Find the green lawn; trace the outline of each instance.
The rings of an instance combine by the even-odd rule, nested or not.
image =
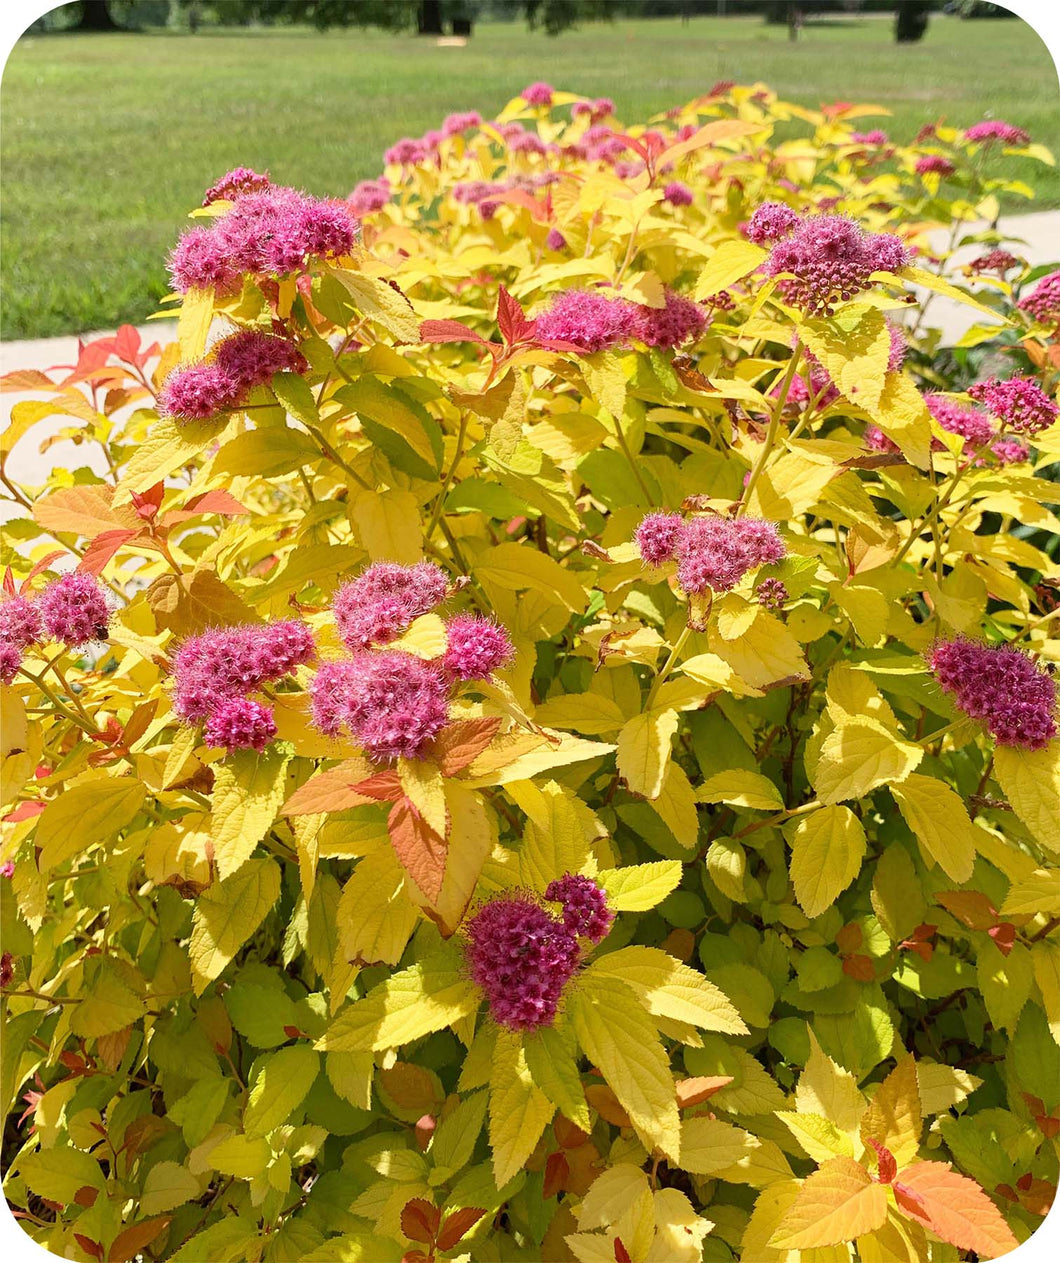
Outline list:
[[[702,93],[717,79],[766,80],[786,98],[808,105],[838,99],[873,102],[892,110],[894,119],[878,121],[901,139],[940,116],[965,126],[989,113],[1028,128],[1035,138],[1060,150],[1057,76],[1047,50],[1033,30],[1020,21],[971,22],[935,17],[922,45],[896,47],[888,20],[868,19],[809,27],[794,46],[783,31],[750,19],[632,22],[587,27],[554,39],[514,26],[481,26],[464,50],[379,32],[215,31],[194,37],[171,33],[29,37],[17,45],[4,71],[2,86],[2,335],[10,339],[81,331],[144,318],[165,290],[163,259],[208,183],[235,164],[269,169],[275,178],[326,195],[344,195],[359,178],[378,174],[383,149],[403,134],[418,134],[458,107],[494,111],[529,81],[544,77],[560,88],[614,97],[621,117],[635,120]],[[1035,208],[1060,204],[1060,174],[1027,162],[1019,173],[1040,189]]]

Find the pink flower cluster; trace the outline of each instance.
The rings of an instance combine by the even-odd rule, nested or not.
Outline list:
[[[774,524],[762,519],[746,517],[733,520],[712,515],[686,519],[674,514],[653,513],[646,516],[636,530],[635,539],[643,559],[653,567],[676,559],[678,583],[685,592],[697,594],[709,591],[723,592],[733,589],[747,572],[762,565],[779,563],[786,556],[786,548]]]
[[[554,296],[549,307],[536,317],[536,333],[539,340],[568,342],[589,353],[624,345],[635,339],[650,347],[674,347],[701,335],[709,319],[707,311],[695,302],[667,289],[663,308],[652,308],[638,305],[622,298],[608,297],[597,291],[568,290]]]
[[[534,107],[549,107],[552,103],[554,92],[553,86],[545,82],[539,81],[529,85],[522,90],[520,95],[527,104]]]
[[[614,913],[608,906],[605,892],[594,880],[586,876],[567,873],[562,878],[550,882],[545,891],[545,900],[562,904],[562,920],[565,927],[572,935],[589,939],[592,943],[599,943],[609,932],[614,919]]]
[[[1022,129],[1001,120],[985,120],[967,129],[964,134],[965,139],[972,142],[990,142],[996,140],[1008,145],[1022,145],[1028,143],[1030,138],[1029,133]]]
[[[237,197],[252,192],[259,192],[272,186],[268,173],[258,173],[246,167],[238,167],[227,173],[205,192],[202,205],[206,207],[219,200],[234,201]]]
[[[917,175],[935,174],[945,178],[955,174],[956,166],[948,159],[940,155],[924,155],[917,159],[915,169]]]
[[[265,683],[281,679],[299,665],[311,662],[315,657],[315,647],[310,627],[296,620],[281,620],[261,625],[251,624],[212,629],[185,641],[175,655],[173,665],[173,704],[175,712],[187,724],[206,722],[205,736],[208,743],[232,750],[242,748],[263,749],[276,733],[271,711],[248,697]]]
[[[879,129],[875,129],[865,133],[855,132],[851,134],[850,140],[853,143],[876,146],[889,144],[889,138],[887,133]]]
[[[444,137],[448,138],[482,126],[482,117],[479,111],[474,111],[459,112],[448,115],[443,122],[441,131]]]
[[[412,621],[435,608],[449,595],[449,583],[443,571],[429,563],[407,566],[379,562],[339,589],[332,607],[341,638],[353,656],[322,665],[311,686],[314,722],[326,735],[335,736],[345,730],[376,760],[425,757],[427,747],[447,721],[452,693],[458,681],[484,680],[507,663],[514,653],[508,634],[494,620],[474,615],[456,615],[446,623],[447,650],[439,660],[427,661],[402,651],[378,649],[399,637]]]
[[[92,574],[74,570],[52,581],[35,600],[20,594],[7,596],[0,603],[0,682],[10,684],[20,667],[26,650],[46,639],[65,643],[69,647],[78,647],[107,638],[111,615],[106,592]]]
[[[907,247],[891,233],[867,234],[854,221],[844,216],[823,214],[796,219],[774,243],[764,267],[769,276],[793,275],[780,281],[779,288],[786,300],[811,315],[829,315],[836,302],[847,300],[870,286],[872,274],[877,271],[894,272],[905,266],[910,258]],[[756,231],[753,216],[748,226],[748,235]]]
[[[572,104],[571,109],[572,118],[588,116],[592,123],[598,123],[603,119],[614,114],[614,101],[609,98],[600,98],[590,101],[579,101]]]
[[[797,227],[802,221],[801,216],[785,204],[777,202],[767,202],[758,206],[744,228],[745,235],[755,244],[763,245],[779,240]]]
[[[355,221],[347,203],[315,199],[294,189],[282,186],[270,186],[250,192],[238,192],[231,208],[208,227],[195,227],[181,237],[169,261],[174,285],[181,293],[196,287],[230,292],[236,289],[244,275],[284,275],[304,267],[310,258],[348,255],[355,241]]]
[[[248,329],[226,338],[215,347],[212,362],[205,362],[177,369],[167,377],[159,397],[159,408],[162,413],[183,422],[205,419],[240,406],[255,386],[269,383],[275,373],[282,371],[305,372],[309,364],[295,345],[283,338]]]
[[[1041,278],[1033,291],[1021,297],[1018,306],[1039,322],[1045,324],[1060,324],[1060,271],[1056,271]]]
[[[693,190],[686,184],[677,180],[668,183],[665,187],[663,193],[664,200],[675,207],[691,205],[694,200]]]
[[[390,202],[391,190],[388,181],[384,178],[361,181],[355,186],[348,200],[352,212],[358,219],[362,219],[367,215],[382,209]]]
[[[983,403],[1002,424],[1017,434],[1033,436],[1050,427],[1056,420],[1060,410],[1033,378],[1014,377],[1004,381],[990,379],[970,386],[968,393],[973,399]]]
[[[990,452],[1001,465],[1023,462],[1029,456],[1028,448],[1016,440],[999,435],[986,415],[977,409],[961,404],[946,395],[931,393],[924,396],[924,400],[932,417],[946,431],[960,436],[965,440],[963,451],[965,455],[973,458],[976,465],[985,465],[985,453]],[[868,426],[864,436],[866,445],[872,450],[897,454],[900,450],[896,443],[875,426]],[[943,451],[946,447],[940,439],[933,438],[931,446],[933,451]]]
[[[547,249],[555,251],[561,251],[567,249],[567,242],[565,236],[557,228],[553,227],[549,231],[546,237],[545,244]]]
[[[968,715],[984,722],[998,744],[1033,749],[1042,749],[1055,735],[1056,688],[1052,677],[1036,665],[1031,658],[1012,646],[990,646],[966,640],[955,640],[936,644],[929,662],[943,690],[952,694],[959,708]]]
[[[1021,260],[1009,252],[1002,249],[995,249],[987,252],[968,263],[965,270],[970,274],[978,275],[987,272],[996,271],[1000,277],[1008,271],[1018,266]],[[1060,310],[1060,301],[1057,308]]]

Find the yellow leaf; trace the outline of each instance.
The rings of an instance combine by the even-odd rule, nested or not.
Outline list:
[[[771,811],[783,811],[784,805],[779,790],[769,778],[759,773],[742,769],[729,769],[710,776],[700,787],[696,794],[697,801],[712,803],[722,802],[742,807]]]
[[[828,1161],[806,1179],[794,1203],[784,1215],[769,1244],[779,1248],[804,1250],[840,1244],[880,1228],[887,1219],[888,1199],[886,1187],[874,1181],[868,1172],[850,1157],[840,1156]]]
[[[698,841],[699,823],[694,791],[684,770],[674,761],[667,767],[661,792],[650,804],[669,829],[678,845],[686,849],[692,849]]]
[[[41,850],[38,862],[39,872],[46,873],[94,845],[108,841],[133,820],[143,803],[145,792],[143,783],[128,777],[103,777],[71,786],[47,805],[37,820],[35,843]]]
[[[861,1118],[866,1108],[866,1103],[859,1090],[854,1076],[837,1065],[822,1049],[812,1031],[810,1031],[811,1052],[797,1085],[796,1102],[799,1113],[817,1113],[831,1121],[842,1131],[849,1134],[857,1134]]]
[[[402,790],[429,828],[440,837],[446,837],[447,818],[443,776],[437,764],[427,760],[399,758],[397,764],[398,775]]]
[[[227,419],[177,423],[169,418],[161,418],[152,425],[149,437],[134,447],[130,458],[125,465],[114,496],[113,507],[131,502],[132,494],[145,491],[201,455],[226,428]]]
[[[339,949],[342,960],[397,965],[418,920],[418,915],[407,888],[405,872],[390,846],[385,845],[362,857],[343,888],[338,910]]]
[[[215,860],[221,880],[235,873],[250,856],[275,820],[285,796],[285,775],[287,758],[272,746],[263,752],[238,750],[216,766],[214,786],[211,831]]]
[[[923,758],[923,749],[900,738],[877,721],[867,716],[857,716],[838,726],[822,743],[814,784],[821,801],[829,805],[845,799],[861,798],[880,785],[903,781]]]
[[[602,1172],[593,1182],[584,1197],[577,1213],[578,1228],[584,1231],[611,1227],[632,1204],[649,1188],[647,1175],[644,1171],[630,1163],[618,1163]]]
[[[995,747],[994,774],[1016,814],[1040,843],[1055,852],[1060,853],[1060,739],[1054,739],[1041,750],[1030,750],[1012,746]]]
[[[489,1134],[495,1183],[499,1190],[522,1169],[555,1111],[555,1106],[534,1082],[527,1066],[522,1037],[517,1032],[501,1029],[494,1050],[490,1079]]]
[[[678,712],[668,710],[650,710],[635,716],[624,725],[618,739],[617,764],[619,772],[631,791],[651,799],[657,798],[662,790],[671,753],[671,743],[678,726]]]
[[[264,1058],[249,1094],[243,1116],[244,1130],[248,1136],[263,1136],[287,1121],[308,1093],[316,1078],[319,1068],[319,1054],[304,1042],[280,1049]]]
[[[213,316],[214,306],[214,293],[212,289],[193,287],[184,293],[178,320],[178,337],[182,362],[188,363],[201,359],[205,352],[207,337]]]
[[[790,1167],[776,1144],[722,1121],[704,1117],[685,1120],[681,1129],[681,1167],[692,1174],[717,1177],[733,1183],[746,1183],[756,1187],[763,1187],[792,1177]]]
[[[570,1023],[561,1022],[551,1026],[543,1026],[523,1036],[526,1062],[535,1083],[567,1118],[587,1133],[591,1131],[592,1125],[578,1066],[578,1051]]]
[[[737,238],[723,241],[711,256],[697,281],[694,294],[695,298],[700,301],[717,293],[738,281],[756,269],[767,256],[767,252],[763,248],[743,239]]]
[[[569,997],[568,1012],[581,1047],[614,1092],[642,1142],[649,1151],[658,1148],[673,1163],[679,1162],[680,1126],[674,1084],[667,1055],[648,1016],[643,1012],[632,989],[616,978],[585,976]]]
[[[481,1001],[481,993],[467,978],[459,960],[447,955],[418,963],[394,974],[340,1014],[315,1046],[319,1049],[355,1052],[394,1048],[446,1027],[476,1011]]]
[[[1052,915],[1060,912],[1060,868],[1035,868],[1013,880],[1001,908],[1002,915],[1043,913]]]
[[[403,651],[428,660],[440,657],[445,653],[447,646],[447,634],[444,622],[437,614],[429,613],[414,620],[399,639],[391,643],[387,648]]]
[[[411,492],[392,488],[382,493],[368,489],[360,491],[350,507],[350,513],[360,539],[371,561],[391,561],[407,565],[414,564],[422,559],[422,535],[418,502]]]
[[[925,1117],[943,1113],[960,1104],[982,1084],[982,1080],[960,1069],[931,1061],[919,1060],[917,1064],[917,1078],[922,1112]]]
[[[1060,1045],[1060,943],[1047,938],[1034,943],[1031,948],[1034,976],[1042,996],[1043,1004],[1050,1031],[1055,1041]]]
[[[861,1121],[860,1130],[861,1138],[867,1147],[870,1138],[883,1145],[892,1153],[900,1171],[916,1158],[923,1124],[916,1065],[912,1055],[905,1055],[898,1063],[896,1067],[878,1086]]]
[[[681,879],[682,867],[679,861],[664,860],[614,869],[601,870],[595,879],[606,893],[609,907],[615,912],[644,911],[654,907],[675,890]]]
[[[475,576],[485,583],[507,591],[536,591],[548,600],[574,613],[584,613],[589,599],[577,572],[562,566],[551,557],[531,546],[508,542],[489,548],[480,553],[472,567]]]
[[[396,291],[383,279],[358,272],[335,269],[331,273],[348,291],[356,308],[384,327],[399,343],[419,343],[419,321],[407,299],[400,293]]]
[[[908,459],[922,469],[930,465],[930,448],[932,436],[930,416],[921,394],[911,379],[900,373],[888,373],[879,402],[870,410],[870,415],[889,438],[896,442]]]
[[[995,310],[980,303],[965,292],[935,273],[915,266],[906,266],[898,274],[902,279],[973,308],[982,314],[990,316],[993,320],[997,319],[998,314]]]
[[[706,653],[693,656],[680,664],[680,670],[692,679],[713,689],[729,692],[736,696],[761,696],[760,690],[747,684],[737,676],[732,666],[717,654]]]
[[[186,1167],[175,1161],[165,1160],[154,1164],[147,1174],[140,1199],[140,1210],[142,1214],[149,1216],[165,1212],[196,1198],[200,1195],[199,1181]]]
[[[830,586],[831,595],[850,621],[861,643],[871,647],[876,646],[884,637],[890,616],[891,608],[886,597],[878,589],[867,586],[836,584]]]
[[[735,641],[725,641],[714,627],[709,631],[709,643],[712,651],[726,661],[744,682],[756,689],[764,689],[781,683],[807,679],[809,674],[805,657],[801,648],[788,628],[776,617],[759,607],[755,620],[743,635]]]
[[[555,696],[537,707],[535,714],[536,721],[549,727],[568,728],[587,735],[603,735],[618,731],[626,720],[622,711],[613,699],[594,692]]]
[[[189,949],[195,994],[201,995],[208,983],[217,977],[256,930],[279,896],[281,881],[280,868],[271,858],[250,860],[227,879],[203,891],[196,903]]]
[[[122,975],[112,963],[104,959],[91,971],[86,968],[85,983],[85,997],[77,1006],[70,1020],[70,1030],[84,1038],[97,1038],[120,1030],[136,1021],[144,1014],[144,1003],[130,988]]]
[[[687,1023],[701,1029],[733,1034],[747,1034],[747,1028],[736,1008],[722,990],[696,970],[670,956],[660,949],[644,946],[629,946],[605,954],[589,967],[585,977],[619,980],[633,990],[648,1012],[656,1016]]]
[[[573,763],[607,755],[615,749],[615,745],[585,740],[568,734],[544,729],[541,734],[512,732],[495,739],[488,750],[474,760],[468,767],[465,785],[474,788],[505,784],[529,779],[541,773]]]
[[[818,1163],[826,1162],[836,1156],[854,1156],[854,1146],[851,1137],[837,1127],[835,1123],[819,1114],[784,1111],[776,1111],[776,1117],[785,1124],[808,1156]]]
[[[574,798],[555,782],[550,781],[540,786],[531,783],[512,786],[509,792],[529,818],[518,854],[519,882],[528,889],[543,892],[551,881],[567,872],[580,873],[590,856],[589,838]]]
[[[914,773],[908,776],[901,785],[891,785],[891,791],[905,820],[930,859],[939,865],[953,882],[963,883],[971,877],[976,855],[976,832],[961,798],[947,785],[935,778]]]
[[[797,900],[808,917],[815,917],[824,912],[858,875],[866,849],[866,836],[860,820],[846,806],[827,806],[789,823],[785,829],[792,851],[789,869]]]
[[[889,326],[882,312],[876,306],[865,309],[847,309],[831,321],[807,320],[800,327],[799,336],[813,355],[823,366],[842,394],[852,403],[860,407],[872,408],[877,405],[883,392],[891,346]]]

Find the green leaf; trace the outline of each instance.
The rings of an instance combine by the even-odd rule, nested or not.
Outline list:
[[[85,981],[85,997],[77,1006],[70,1019],[71,1031],[85,1038],[95,1038],[118,1031],[138,1020],[144,1013],[144,1002],[127,984],[119,970],[109,960],[96,958],[86,962]]]
[[[276,398],[289,414],[304,425],[316,427],[321,422],[315,397],[307,381],[300,374],[285,371],[274,374],[271,385]]]
[[[288,1122],[311,1088],[319,1069],[319,1054],[305,1043],[284,1048],[264,1059],[250,1092],[244,1115],[244,1127],[248,1136],[264,1135],[284,1123]]]
[[[269,1144],[263,1136],[253,1138],[236,1133],[209,1149],[208,1162],[215,1170],[238,1179],[252,1179],[264,1174],[272,1156]]]
[[[258,927],[279,897],[281,881],[280,867],[270,858],[251,860],[225,880],[203,891],[196,903],[189,951],[192,967],[195,994],[200,995],[211,980],[217,978]]]
[[[102,1191],[105,1187],[105,1180],[98,1162],[89,1154],[68,1145],[61,1147],[23,1154],[17,1161],[18,1170],[28,1187],[38,1196],[67,1205],[73,1203],[79,1189],[87,1186]]]
[[[228,1080],[216,1073],[196,1082],[192,1088],[169,1107],[167,1116],[182,1128],[184,1139],[189,1148],[193,1148],[204,1141],[219,1117],[228,1098]]]
[[[291,1038],[284,1028],[297,1026],[298,1022],[295,1004],[280,987],[237,981],[225,992],[224,1001],[233,1025],[237,1031],[255,1047],[268,1049],[285,1043]]]
[[[675,1090],[667,1056],[649,1017],[645,1014],[633,989],[617,978],[587,973],[568,1001],[569,1016],[582,1049],[601,1073],[628,1115],[636,1132],[649,1151],[658,1148],[674,1163],[679,1159],[680,1129]]]

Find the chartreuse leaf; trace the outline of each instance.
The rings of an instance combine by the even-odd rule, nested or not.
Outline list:
[[[404,951],[418,918],[416,908],[409,896],[405,871],[389,846],[383,846],[362,857],[342,890],[337,915],[339,946],[343,960],[387,963],[396,966]]]
[[[319,1071],[319,1054],[305,1043],[284,1048],[264,1059],[250,1092],[244,1112],[244,1128],[248,1136],[264,1135],[288,1120],[308,1093]]]
[[[732,769],[716,773],[703,782],[696,794],[698,801],[712,803],[722,802],[757,810],[780,811],[784,810],[784,802],[776,785],[764,775],[744,769]]]
[[[524,1035],[524,1049],[527,1066],[535,1083],[567,1118],[586,1132],[591,1131],[591,1122],[577,1063],[578,1051],[573,1032],[567,1022],[551,1026],[545,1026]]]
[[[240,1179],[253,1179],[264,1174],[272,1155],[268,1141],[262,1136],[250,1137],[240,1134],[232,1134],[209,1150],[208,1161],[210,1166],[221,1173]]]
[[[850,1136],[842,1131],[832,1122],[819,1114],[779,1110],[775,1115],[789,1130],[808,1156],[819,1163],[825,1162],[836,1156],[854,1156],[854,1145]]]
[[[250,856],[273,822],[285,797],[285,772],[287,759],[275,746],[262,751],[237,750],[217,766],[215,773],[211,835],[217,869],[222,880],[234,874]]]
[[[218,977],[261,923],[280,895],[281,876],[279,866],[270,858],[248,861],[227,879],[203,891],[196,903],[189,949],[195,993],[202,994],[209,982]]]
[[[891,785],[891,791],[907,823],[930,860],[938,864],[952,881],[963,883],[971,877],[976,856],[976,830],[961,799],[949,786],[934,778],[913,773],[899,785]]]
[[[238,1260],[246,1258],[248,1249],[259,1237],[256,1224],[239,1216],[227,1216],[192,1236],[172,1257],[171,1263],[234,1263]]]
[[[656,906],[678,887],[682,874],[682,867],[679,861],[665,860],[635,865],[619,869],[603,869],[597,875],[596,880],[606,893],[609,908],[616,912],[636,912],[648,910]]]
[[[747,1034],[747,1029],[736,1008],[721,990],[697,971],[675,959],[660,949],[643,946],[630,946],[604,955],[590,966],[585,977],[619,980],[633,990],[650,1014],[687,1023],[702,1029],[734,1034]]]
[[[1013,810],[1041,844],[1060,855],[1060,741],[1054,740],[1040,750],[1030,750],[1014,746],[996,746],[994,754],[994,774]]]
[[[633,989],[618,979],[588,972],[572,992],[568,1004],[570,1018],[581,1047],[602,1074],[629,1117],[635,1131],[649,1150],[659,1148],[671,1161],[678,1162],[680,1133],[675,1091],[668,1058]]]
[[[104,958],[87,961],[85,975],[86,993],[71,1017],[71,1031],[85,1038],[96,1038],[120,1030],[136,1021],[144,1012],[143,1000],[129,987],[127,980],[112,962]]]
[[[913,771],[923,757],[923,748],[905,741],[876,720],[867,716],[855,716],[838,725],[821,744],[820,757],[813,780],[820,800],[829,805],[848,799],[861,798],[880,785],[901,782]]]
[[[886,1187],[875,1181],[866,1169],[849,1157],[841,1156],[829,1160],[805,1180],[794,1203],[783,1216],[769,1243],[776,1248],[801,1250],[836,1245],[866,1234],[882,1226],[887,1218],[888,1200]]]
[[[45,807],[38,820],[35,841],[41,852],[38,861],[40,871],[46,873],[93,845],[108,841],[133,820],[143,803],[146,791],[143,783],[129,777],[93,779],[72,786]]]
[[[791,1169],[779,1148],[772,1140],[764,1140],[734,1125],[709,1117],[696,1117],[683,1122],[681,1129],[681,1167],[693,1174],[720,1178],[733,1183],[746,1183],[756,1187],[764,1187],[791,1178]]]
[[[697,300],[708,298],[740,280],[756,269],[765,258],[767,252],[761,247],[741,238],[723,241],[713,253],[698,278],[694,294]]]
[[[485,1091],[476,1091],[462,1101],[438,1126],[432,1141],[430,1153],[434,1168],[429,1178],[431,1183],[443,1182],[467,1165],[471,1158],[487,1112],[489,1094]]]
[[[394,1048],[446,1027],[475,1011],[481,1002],[481,993],[467,978],[456,951],[431,957],[393,975],[339,1015],[316,1045],[318,1049],[356,1052]]]
[[[528,1068],[521,1034],[502,1029],[495,1045],[490,1078],[489,1135],[495,1181],[498,1189],[503,1188],[523,1166],[555,1112],[555,1105],[534,1081]]]
[[[835,1124],[842,1132],[853,1135],[858,1134],[861,1119],[866,1109],[866,1102],[853,1075],[835,1063],[822,1049],[811,1028],[810,1037],[811,1052],[796,1087],[796,1101],[799,1114],[819,1114]]]
[[[1035,943],[1031,950],[1034,976],[1042,995],[1043,1005],[1050,1031],[1055,1041],[1060,1045],[1060,943],[1046,939]]]
[[[866,851],[865,831],[859,819],[846,806],[827,806],[788,823],[784,829],[791,848],[790,873],[797,900],[808,917],[816,917],[833,904],[838,896],[857,876]]]
[[[155,1164],[147,1174],[140,1200],[140,1210],[142,1214],[150,1216],[170,1210],[197,1197],[200,1191],[198,1179],[184,1166],[175,1161],[165,1160]]]
[[[103,1173],[96,1159],[89,1154],[70,1146],[65,1146],[23,1154],[18,1160],[17,1169],[29,1188],[38,1196],[67,1205],[73,1203],[79,1189],[87,1186],[102,1191],[105,1185]]]

